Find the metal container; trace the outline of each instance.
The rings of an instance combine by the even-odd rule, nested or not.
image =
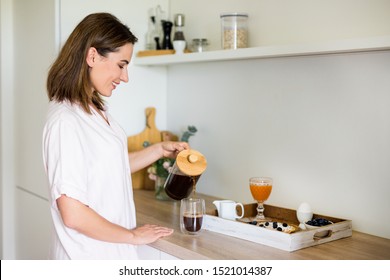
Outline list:
[[[193,52],[202,52],[207,51],[208,45],[208,40],[204,38],[197,38],[192,40],[192,44],[191,48]]]

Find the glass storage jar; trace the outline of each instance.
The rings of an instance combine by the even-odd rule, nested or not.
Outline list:
[[[248,25],[247,27],[248,14],[244,13],[229,13],[220,15],[221,21],[221,29],[222,49],[233,49],[244,48],[248,47]]]
[[[195,52],[202,52],[207,51],[208,44],[208,40],[204,38],[197,38],[192,40],[192,51]]]

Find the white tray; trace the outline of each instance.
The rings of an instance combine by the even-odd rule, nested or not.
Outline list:
[[[322,215],[314,214],[314,217],[323,217],[333,222],[332,224],[315,229],[305,230],[301,230],[291,233],[287,233],[260,227],[239,221],[235,221],[219,218],[216,212],[205,214],[203,222],[203,229],[246,240],[287,251],[293,251],[305,248],[352,236],[352,222],[349,220],[344,220],[339,218],[327,217]],[[282,219],[286,222],[298,226],[298,221],[293,218],[296,214],[295,210],[266,205],[265,209],[268,209],[267,217],[274,218],[279,221],[282,221],[280,214],[290,218]],[[253,214],[256,208],[256,204],[245,205],[245,213]]]

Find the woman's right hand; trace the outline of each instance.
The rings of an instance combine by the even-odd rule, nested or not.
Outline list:
[[[172,234],[174,230],[173,229],[161,226],[147,224],[136,228],[130,231],[134,234],[133,235],[131,244],[138,245],[142,245],[151,243],[163,237],[164,237],[168,236]]]

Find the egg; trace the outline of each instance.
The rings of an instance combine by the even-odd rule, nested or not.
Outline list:
[[[312,212],[310,205],[306,202],[304,202],[300,204],[298,208],[297,212],[303,212],[305,213]]]
[[[304,202],[300,204],[297,210],[297,218],[300,223],[299,227],[304,230],[306,229],[305,223],[310,220],[312,219],[313,215],[311,208],[309,204],[305,202]]]

